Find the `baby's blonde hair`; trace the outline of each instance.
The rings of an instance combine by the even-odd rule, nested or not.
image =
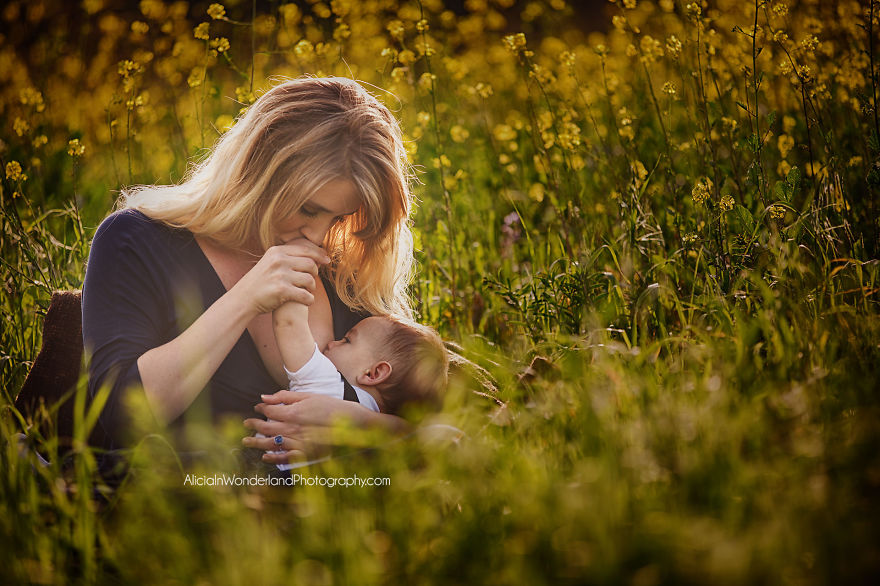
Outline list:
[[[344,78],[318,78],[304,77],[280,83],[261,96],[216,143],[209,157],[191,168],[182,184],[159,186],[135,186],[123,191],[119,207],[136,209],[171,226],[183,228],[231,250],[265,250],[278,242],[277,223],[297,212],[310,195],[333,179],[348,179],[355,185],[363,203],[357,212],[331,227],[323,244],[333,260],[328,273],[341,300],[354,310],[408,317],[412,314],[406,292],[412,269],[412,235],[408,224],[411,207],[410,174],[399,126],[391,112],[355,81]]]

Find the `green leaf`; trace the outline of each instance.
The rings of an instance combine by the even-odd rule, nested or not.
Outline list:
[[[738,204],[734,210],[737,219],[742,226],[745,232],[749,234],[753,233],[756,223],[750,211],[743,206]]]
[[[785,180],[792,189],[792,190],[797,191],[801,178],[801,172],[797,166],[793,166],[789,171]]]

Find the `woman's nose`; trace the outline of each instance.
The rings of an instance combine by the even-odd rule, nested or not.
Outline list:
[[[315,220],[304,226],[301,231],[303,236],[313,243],[319,246],[323,245],[324,239],[332,224],[332,222],[326,221],[319,221]]]

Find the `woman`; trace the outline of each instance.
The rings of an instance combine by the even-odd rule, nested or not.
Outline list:
[[[271,311],[289,299],[310,305],[309,326],[319,346],[340,337],[359,320],[372,312],[408,316],[411,312],[405,293],[412,265],[412,239],[407,222],[411,204],[406,161],[399,126],[389,111],[353,80],[301,78],[277,85],[256,101],[218,141],[208,159],[194,167],[181,185],[135,187],[123,192],[120,209],[102,222],[93,239],[83,290],[83,338],[91,357],[89,387],[92,396],[105,384],[112,390],[99,422],[108,436],[108,447],[124,446],[127,421],[123,396],[128,388],[142,389],[153,413],[160,421],[171,423],[186,415],[209,412],[214,419],[227,414],[252,415],[255,402],[287,384],[271,325]],[[279,403],[268,408],[275,423],[251,420],[247,423],[271,438],[245,440],[250,446],[278,450],[270,436],[284,435],[283,450],[302,451],[315,430],[339,414],[353,418],[361,426],[405,427],[397,417],[375,413],[357,404],[322,397],[279,394],[265,401]]]

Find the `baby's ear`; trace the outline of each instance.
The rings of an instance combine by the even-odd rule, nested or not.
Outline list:
[[[357,383],[362,386],[376,386],[386,381],[390,376],[392,371],[392,367],[388,361],[382,361],[375,364],[365,373],[360,374],[357,378]]]

